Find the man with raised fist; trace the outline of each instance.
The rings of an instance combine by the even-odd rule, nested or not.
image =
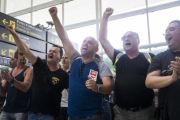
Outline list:
[[[81,55],[77,52],[70,41],[64,28],[60,22],[57,16],[57,7],[53,7],[49,9],[50,13],[54,22],[56,31],[62,42],[66,55],[70,58],[71,64],[70,74],[69,85],[69,95],[68,108],[69,120],[89,119],[94,120],[102,120],[102,104],[103,100],[102,98],[102,94],[106,94],[111,92],[113,87],[112,82],[112,74],[110,70],[106,64],[97,58],[96,59],[95,55],[98,50],[98,42],[92,37],[88,37],[84,39],[82,44],[81,47]]]
[[[107,8],[104,12],[101,23],[99,35],[99,39],[101,44],[109,58],[112,60],[113,64],[116,69],[116,79],[114,87],[114,93],[116,100],[114,108],[113,108],[115,116],[115,120],[153,120],[155,108],[153,100],[154,96],[153,90],[151,89],[146,88],[145,83],[148,68],[151,61],[151,58],[155,56],[153,54],[145,53],[140,53],[138,47],[140,42],[138,34],[135,32],[130,31],[126,32],[122,38],[124,50],[127,54],[123,54],[120,50],[114,49],[113,47],[107,39],[107,28],[108,20],[109,16],[111,16],[113,12],[113,8]]]
[[[54,120],[53,117],[55,117],[59,116],[60,110],[61,93],[63,89],[68,88],[68,83],[69,75],[65,71],[60,68],[59,67],[59,63],[61,59],[63,52],[61,47],[55,46],[51,47],[48,53],[47,54],[47,62],[45,62],[40,58],[32,53],[30,49],[26,46],[26,44],[22,41],[14,30],[12,26],[6,26],[6,27],[14,37],[16,44],[21,53],[26,56],[33,66],[33,79],[32,86],[31,101],[30,114],[28,118],[28,120],[37,120],[41,119],[45,120],[46,119],[50,120]]]

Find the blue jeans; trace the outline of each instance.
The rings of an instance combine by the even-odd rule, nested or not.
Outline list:
[[[112,117],[110,105],[109,101],[103,101],[103,120],[112,120]]]
[[[52,116],[48,115],[37,114],[31,113],[28,118],[28,120],[54,120]]]
[[[100,115],[91,115],[85,118],[72,117],[71,115],[69,118],[69,120],[102,120],[102,116]]]
[[[27,120],[28,118],[28,113],[11,113],[2,111],[1,115],[0,120]]]

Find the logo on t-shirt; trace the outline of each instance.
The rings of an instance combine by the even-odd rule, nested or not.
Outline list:
[[[55,85],[60,81],[58,78],[54,77],[52,77],[52,84]]]
[[[172,75],[173,71],[172,66],[170,65],[168,65],[168,69],[167,70],[163,70],[161,74],[163,76],[167,76]]]

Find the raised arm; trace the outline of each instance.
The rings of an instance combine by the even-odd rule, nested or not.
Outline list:
[[[2,71],[2,74],[5,80],[9,81],[7,82],[12,82],[12,79],[13,81],[13,83],[12,83],[14,87],[15,87],[20,90],[24,92],[27,92],[31,86],[32,82],[33,74],[33,70],[30,66],[29,69],[28,67],[24,73],[24,81],[22,82],[15,79],[14,80],[13,79],[11,76],[10,75],[8,70],[6,70]]]
[[[58,11],[56,7],[53,7],[49,9],[49,12],[53,20],[55,27],[56,31],[62,42],[65,52],[70,59],[71,57],[76,51],[68,37],[66,31],[62,25],[57,15],[57,11]]]
[[[12,26],[9,25],[5,27],[7,28],[5,29],[9,30],[9,31],[12,35],[13,36],[17,46],[20,52],[22,52],[33,65],[36,61],[37,59],[37,56],[34,55],[27,46],[20,38],[16,32],[14,30]]]
[[[113,10],[112,8],[107,8],[104,12],[101,22],[99,34],[99,39],[102,46],[105,51],[105,52],[111,60],[113,60],[114,54],[114,49],[113,47],[107,39],[107,29],[108,19],[111,14],[112,16]]]

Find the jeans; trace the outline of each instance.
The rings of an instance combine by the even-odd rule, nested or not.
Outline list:
[[[91,115],[85,118],[72,117],[71,115],[69,118],[69,120],[102,120],[102,116],[100,115]]]
[[[31,113],[28,118],[28,120],[54,120],[52,116],[48,115],[37,114]]]
[[[2,111],[1,115],[0,120],[27,120],[28,118],[28,113],[11,113]]]
[[[109,101],[105,101],[104,99],[103,104],[103,120],[112,120],[112,117],[110,105]]]

